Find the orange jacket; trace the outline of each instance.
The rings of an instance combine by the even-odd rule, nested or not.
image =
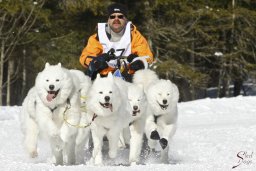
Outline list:
[[[153,55],[146,40],[136,28],[136,26],[132,25],[131,32],[131,53],[140,56],[148,56],[151,58],[147,58],[147,62],[150,63],[154,62],[153,61]],[[86,58],[89,56],[97,57],[99,55],[103,53],[103,48],[99,41],[97,37],[97,33],[91,36],[90,36],[87,44],[85,48],[84,48],[80,57],[80,62],[82,66],[87,67],[92,59],[93,58]],[[113,69],[109,67],[101,72],[104,75]]]

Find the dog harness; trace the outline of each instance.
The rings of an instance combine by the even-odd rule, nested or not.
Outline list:
[[[159,118],[160,117],[163,115],[153,115],[154,117],[154,122],[157,123],[157,121]]]

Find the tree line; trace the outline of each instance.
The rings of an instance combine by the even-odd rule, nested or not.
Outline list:
[[[129,11],[128,17],[138,28],[147,39],[154,54],[155,60],[151,68],[156,71],[161,78],[170,79],[178,85],[181,95],[180,101],[186,101],[204,97],[207,88],[216,87],[217,97],[238,96],[243,88],[243,83],[249,79],[255,80],[256,56],[256,1],[252,0],[148,0],[141,1],[129,0],[118,0],[114,1],[106,0],[0,0],[0,105],[20,105],[29,90],[33,85],[37,73],[42,70],[46,62],[53,64],[61,62],[64,67],[80,69],[86,72],[79,63],[80,54],[87,42],[89,36],[94,33],[97,23],[107,21],[106,8],[111,2],[119,2],[127,5]],[[234,86],[232,94],[228,91],[231,84]]]

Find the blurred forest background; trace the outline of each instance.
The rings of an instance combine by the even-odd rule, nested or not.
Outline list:
[[[89,36],[95,32],[96,23],[107,21],[106,12],[106,7],[113,2],[119,2],[127,5],[129,11],[128,18],[134,23],[149,42],[155,58],[155,63],[151,66],[161,78],[170,79],[178,85],[181,96],[180,101],[186,101],[213,96],[218,97],[225,97],[236,96],[240,94],[248,95],[248,85],[255,85],[256,63],[256,0],[140,0],[118,0],[114,1],[106,0],[0,0],[0,96],[0,105],[20,105],[29,90],[34,84],[37,73],[42,70],[46,62],[53,64],[61,62],[64,67],[85,70],[79,63],[79,58],[82,50],[86,44]]]

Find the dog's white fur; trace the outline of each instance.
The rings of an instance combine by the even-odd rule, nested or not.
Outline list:
[[[89,146],[89,135],[90,131],[89,122],[87,118],[87,112],[86,105],[88,98],[88,92],[92,84],[92,82],[89,76],[86,75],[82,72],[78,70],[72,69],[69,71],[74,75],[79,78],[80,84],[79,93],[80,91],[81,110],[81,115],[78,132],[76,139],[76,150],[77,156],[82,152],[85,146],[88,148]]]
[[[72,76],[68,69],[62,68],[60,63],[57,65],[51,65],[46,62],[44,70],[37,75],[36,80],[35,87],[31,89],[23,103],[23,110],[22,117],[24,121],[23,127],[25,128],[25,145],[32,158],[37,155],[37,139],[38,133],[42,133],[48,135],[55,162],[53,161],[56,165],[63,164],[63,157],[67,159],[64,161],[68,164],[75,164],[75,137],[78,129],[68,124],[69,123],[76,125],[79,124],[80,116],[80,102],[78,90],[79,90],[79,81],[77,77]],[[54,97],[48,94],[48,91],[58,91]],[[65,111],[66,113],[68,123],[65,122],[63,115]]]
[[[32,87],[29,91],[27,95],[23,101],[22,106],[22,111],[20,116],[21,124],[21,128],[24,135],[24,144],[26,149],[31,157],[33,158],[38,156],[37,147],[37,143],[38,139],[39,129],[38,125],[36,121],[36,99],[37,93],[36,95],[35,87]]]
[[[88,117],[91,124],[91,129],[94,147],[90,163],[97,165],[103,165],[102,156],[103,137],[106,136],[109,142],[109,151],[108,153],[110,158],[115,158],[117,154],[119,136],[122,129],[128,124],[129,120],[129,116],[127,116],[126,106],[127,102],[127,88],[124,81],[119,78],[114,78],[110,72],[107,77],[101,78],[98,74],[89,91],[87,106]],[[94,119],[91,119],[96,116],[98,116]]]
[[[146,117],[147,102],[145,94],[143,90],[143,86],[141,85],[137,85],[133,84],[128,86],[128,100],[129,104],[128,107],[129,115],[131,116],[131,120],[129,125],[130,135],[130,147],[129,162],[132,166],[133,165],[138,163],[140,158],[139,158],[141,151],[143,139],[144,130]]]
[[[176,130],[177,124],[177,118],[178,114],[177,105],[179,97],[179,92],[177,86],[169,80],[158,79],[154,71],[148,70],[140,70],[135,73],[134,78],[134,83],[140,83],[144,85],[148,103],[148,109],[147,113],[149,114],[146,120],[145,132],[146,132],[148,143],[151,149],[155,149],[158,142],[160,143],[167,140],[167,144],[166,148],[161,149],[161,158],[163,162],[168,162],[168,153],[169,143]],[[157,140],[151,139],[151,135],[153,131],[157,131],[161,139]]]

